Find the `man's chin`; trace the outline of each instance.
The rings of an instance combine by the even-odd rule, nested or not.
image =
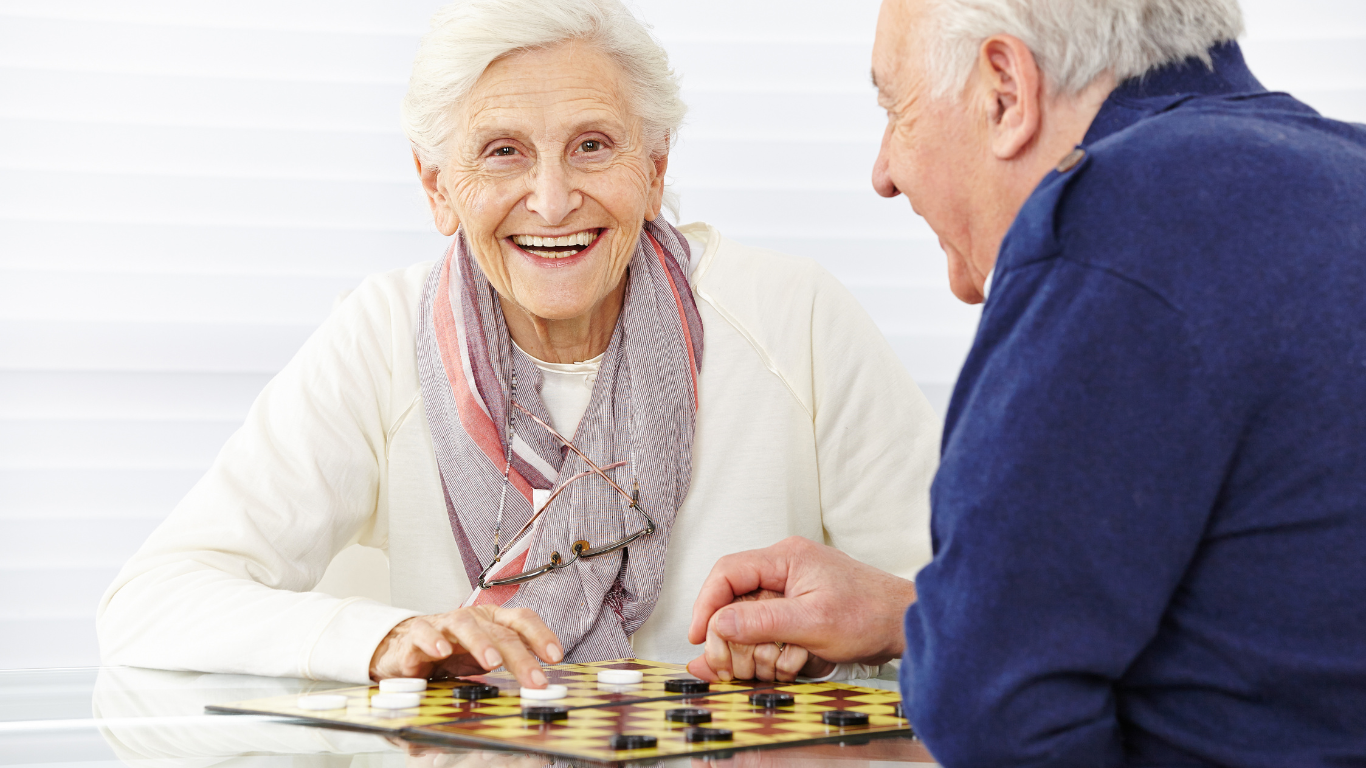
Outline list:
[[[961,301],[970,305],[983,304],[985,297],[980,289],[972,279],[965,274],[955,274],[951,269],[949,277],[951,292]]]

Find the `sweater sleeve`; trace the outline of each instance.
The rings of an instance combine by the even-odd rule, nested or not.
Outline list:
[[[159,668],[367,682],[369,657],[390,628],[415,613],[359,598],[340,599],[312,591],[335,554],[375,524],[391,399],[394,329],[409,310],[395,275],[369,280],[342,304],[255,401],[243,426],[231,437],[207,473],[120,572],[100,603],[97,625],[104,663]]]
[[[1121,764],[1122,751],[1114,687],[1153,637],[1202,536],[1229,455],[1227,446],[1216,444],[1216,414],[1199,392],[1203,376],[1182,315],[1151,290],[1101,269],[1053,258],[1000,275],[954,398],[940,471],[933,488],[935,559],[918,577],[919,600],[906,616],[907,650],[901,673],[911,721],[942,765],[1096,766]]]
[[[929,519],[929,488],[935,472],[941,428],[939,418],[869,315],[843,285],[821,269],[811,310],[811,386],[822,517],[827,542],[862,562],[910,580],[931,558]]]

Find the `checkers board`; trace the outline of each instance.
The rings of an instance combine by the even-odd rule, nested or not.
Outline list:
[[[209,706],[206,711],[227,714],[261,714],[283,716],[308,721],[312,724],[394,733],[409,728],[434,724],[475,720],[521,714],[525,705],[542,704],[574,708],[589,708],[656,700],[681,698],[683,694],[667,692],[664,685],[670,680],[696,680],[682,665],[631,659],[557,665],[542,668],[550,684],[565,685],[569,691],[566,698],[549,701],[528,702],[519,698],[520,685],[512,674],[500,669],[491,673],[429,683],[416,709],[382,710],[370,708],[370,697],[380,692],[378,686],[364,686],[324,691],[348,697],[345,709],[318,711],[299,709],[297,694]],[[639,684],[613,685],[597,683],[597,673],[605,669],[639,670],[644,678]],[[747,692],[772,688],[776,683],[736,681],[729,683],[711,683],[711,693]],[[499,688],[500,696],[471,700],[460,699],[457,688],[490,684]]]
[[[544,667],[549,683],[568,686],[568,697],[547,701],[521,700],[516,679],[504,671],[429,683],[416,708],[397,710],[371,709],[369,698],[379,692],[378,685],[325,691],[346,696],[346,708],[321,711],[299,709],[297,694],[207,707],[211,713],[281,715],[313,725],[381,732],[410,740],[467,744],[597,761],[636,761],[680,755],[713,755],[757,748],[794,746],[825,742],[855,742],[879,735],[910,735],[909,723],[899,716],[900,697],[896,692],[836,683],[772,683],[739,681],[711,684],[706,694],[682,694],[665,690],[668,680],[696,680],[680,665],[630,659]],[[634,669],[643,672],[642,683],[626,685],[598,684],[596,672],[606,669]],[[498,696],[468,700],[459,698],[459,687],[497,685]],[[776,694],[777,707],[751,703],[752,695]],[[533,719],[534,708],[562,709],[552,718]]]
[[[659,700],[588,709],[571,709],[564,721],[540,722],[517,716],[416,727],[404,736],[415,739],[469,742],[515,750],[599,761],[651,760],[674,756],[703,756],[769,747],[785,747],[825,742],[858,742],[875,736],[912,734],[908,721],[898,715],[899,693],[839,683],[808,683],[779,686],[773,692],[793,694],[793,704],[771,708],[751,704],[748,693],[721,693],[679,700]],[[654,737],[654,745],[638,748],[614,749],[614,737],[620,735]],[[868,716],[866,722],[844,726],[824,722],[830,713],[858,712]],[[703,710],[708,714],[704,720],[689,712],[685,722],[670,721],[670,712],[677,710]],[[711,740],[718,735],[730,738]]]

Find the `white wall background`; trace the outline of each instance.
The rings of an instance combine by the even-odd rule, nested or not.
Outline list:
[[[412,53],[436,0],[0,0],[0,668],[96,664],[93,607],[119,567],[204,470],[265,383],[326,315],[335,295],[370,273],[435,258],[443,247],[425,212],[395,115]],[[706,219],[736,239],[818,259],[858,295],[941,412],[978,315],[951,299],[934,237],[903,201],[878,199],[867,182],[883,123],[866,74],[877,0],[641,0],[637,4],[670,49],[693,110],[669,169],[687,220]],[[1267,86],[1292,91],[1330,116],[1366,122],[1366,4],[1358,0],[1244,0],[1250,30],[1244,48]]]

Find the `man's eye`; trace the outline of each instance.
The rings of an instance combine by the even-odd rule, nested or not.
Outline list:
[[[516,149],[510,146],[503,146],[494,150],[493,155],[496,156],[510,156],[516,154]]]
[[[602,146],[601,142],[597,140],[586,140],[581,144],[580,149],[586,152],[594,152],[600,150]]]

